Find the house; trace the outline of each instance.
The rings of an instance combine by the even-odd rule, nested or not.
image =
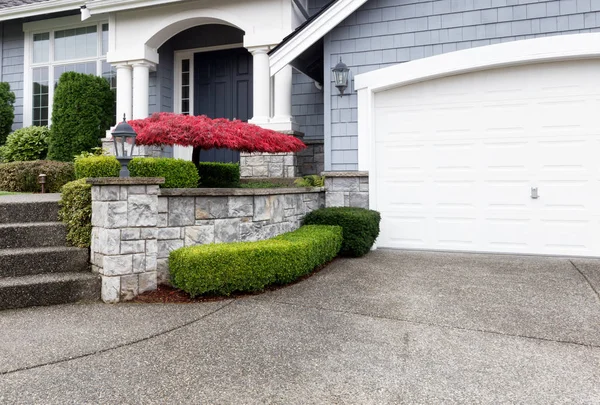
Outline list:
[[[379,247],[513,253],[600,256],[600,126],[597,119],[600,100],[600,0],[284,0],[211,0],[189,1],[163,0],[11,0],[0,2],[1,80],[10,82],[18,97],[16,126],[48,123],[52,107],[53,84],[64,70],[74,70],[106,76],[117,89],[117,112],[137,119],[159,110],[241,119],[290,134],[303,133],[311,151],[308,166],[323,156],[316,148],[323,143],[325,171],[369,171],[370,206],[384,214]],[[331,70],[341,59],[350,69],[350,83],[342,97],[332,81]],[[184,156],[187,151],[174,149],[174,156]]]

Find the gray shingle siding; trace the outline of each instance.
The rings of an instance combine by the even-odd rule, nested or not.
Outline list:
[[[2,48],[0,63],[0,67],[2,71],[1,80],[10,84],[11,90],[16,94],[15,111],[15,116],[13,124],[13,130],[23,127],[23,91],[24,69],[24,35],[21,22],[6,22],[1,24],[2,34],[2,41],[0,45]]]
[[[292,114],[295,120],[300,125],[300,131],[304,133],[305,139],[317,140],[316,139],[322,140],[324,135],[324,109],[323,90],[316,87],[314,81],[305,75],[294,70],[293,78],[292,101]]]
[[[457,50],[504,42],[553,35],[600,31],[600,0],[568,0],[552,1],[530,0],[440,0],[436,1],[400,0],[370,0],[325,37],[325,78],[331,78],[330,69],[338,62],[340,55],[355,75],[399,63]],[[357,100],[356,93],[340,98],[332,82],[325,90],[325,145],[330,157],[327,161],[326,170],[357,170]]]

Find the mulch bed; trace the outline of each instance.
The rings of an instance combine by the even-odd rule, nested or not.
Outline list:
[[[267,287],[261,291],[250,293],[234,293],[229,296],[215,295],[206,295],[192,298],[185,292],[170,286],[160,285],[157,290],[144,293],[138,296],[129,303],[166,303],[185,304],[205,302],[212,302],[240,298],[258,295],[268,291],[275,291],[295,284],[307,279],[320,272],[330,264],[337,259],[318,267],[312,272],[286,285],[272,285]]]

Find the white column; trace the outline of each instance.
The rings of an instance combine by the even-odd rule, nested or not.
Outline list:
[[[254,116],[250,122],[257,124],[268,123],[270,115],[270,69],[268,53],[269,47],[264,47],[250,48],[249,50],[253,56],[253,106]]]
[[[131,65],[125,64],[116,65],[117,83],[117,99],[116,106],[117,124],[122,121],[124,113],[128,121],[132,118],[132,69]]]
[[[275,74],[275,82],[274,97],[275,101],[274,106],[274,116],[273,121],[278,122],[292,122],[292,113],[291,109],[292,101],[292,79],[293,81],[292,67],[288,65],[279,72]]]
[[[133,63],[133,119],[140,119],[147,118],[149,114],[148,104],[149,106],[149,80],[150,64],[142,62],[140,63]]]

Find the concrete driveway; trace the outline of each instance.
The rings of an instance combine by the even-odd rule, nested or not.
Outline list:
[[[191,305],[85,304],[0,312],[0,403],[79,404],[89,403],[136,404],[232,403],[253,404],[372,404],[600,404],[600,261],[589,260],[387,251],[379,250],[357,260],[340,259],[315,276],[291,287],[249,298]]]

